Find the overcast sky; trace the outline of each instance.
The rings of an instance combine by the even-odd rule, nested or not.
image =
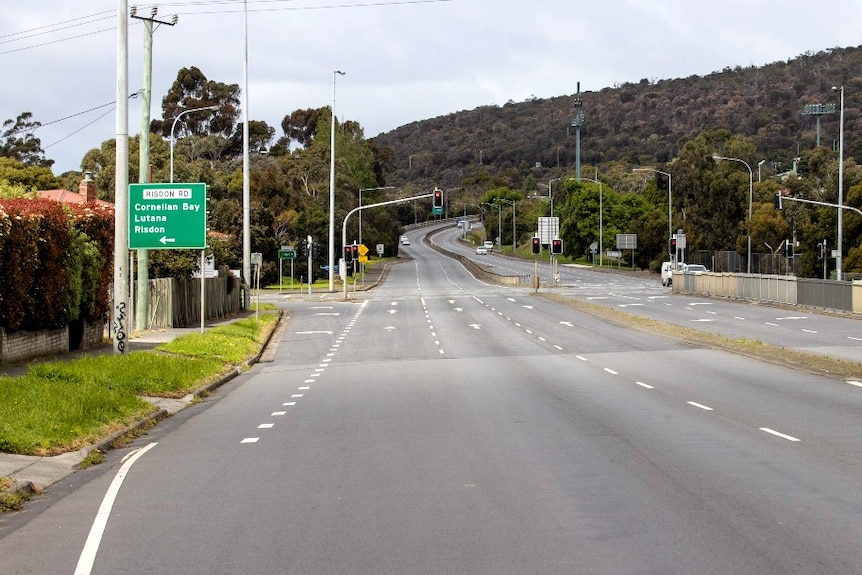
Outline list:
[[[727,67],[761,65],[827,49],[859,45],[862,16],[858,1],[734,0],[707,3],[700,0],[603,0],[590,3],[574,0],[247,0],[250,119],[266,121],[281,135],[280,120],[295,109],[331,105],[335,69],[347,73],[337,77],[335,110],[340,119],[358,120],[368,138],[411,122],[486,105],[573,94],[579,81],[582,91],[595,91],[644,78],[658,80],[709,74]],[[79,169],[84,153],[116,135],[115,115],[118,0],[1,0],[0,11],[0,68],[4,80],[0,95],[0,122],[28,111],[45,126],[37,131],[48,158],[55,159],[54,174]],[[161,117],[161,101],[182,67],[197,66],[209,80],[243,85],[245,28],[242,0],[188,0],[158,4],[158,20],[179,14],[177,26],[158,26],[154,35],[152,118]],[[129,92],[142,88],[143,27],[138,19],[129,21]],[[140,130],[141,100],[132,99],[129,108],[129,130],[132,137]],[[139,14],[148,15],[151,4],[137,4]]]

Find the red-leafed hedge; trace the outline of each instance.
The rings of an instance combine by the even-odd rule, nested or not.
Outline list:
[[[112,277],[113,210],[96,208],[93,204],[71,207],[46,199],[0,199],[0,326],[11,332],[21,329],[30,330],[60,327],[78,319],[99,320],[104,319],[109,300],[108,287]]]

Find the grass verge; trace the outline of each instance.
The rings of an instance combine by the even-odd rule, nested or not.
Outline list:
[[[839,359],[817,354],[813,354],[769,344],[756,340],[734,338],[706,332],[667,323],[600,305],[582,301],[572,297],[555,294],[542,293],[540,296],[625,326],[687,342],[696,345],[720,349],[774,363],[785,365],[819,374],[848,378],[857,378],[862,376],[862,363]]]
[[[189,334],[149,351],[134,352],[123,355],[86,356],[70,362],[59,361],[33,364],[25,375],[18,377],[0,376],[0,452],[45,456],[80,449],[107,437],[157,410],[140,396],[181,397],[223,376],[235,366],[256,357],[280,317],[273,306],[263,309],[256,317],[249,317],[213,328],[202,334]]]

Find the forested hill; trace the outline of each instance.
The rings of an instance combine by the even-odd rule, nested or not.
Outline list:
[[[581,132],[581,166],[597,167],[602,172],[613,163],[648,166],[660,165],[672,159],[685,141],[705,131],[721,129],[750,140],[769,163],[763,167],[778,171],[789,170],[800,151],[816,146],[817,116],[802,114],[808,104],[835,104],[835,114],[820,116],[821,145],[831,146],[838,139],[839,97],[833,86],[845,86],[845,155],[862,163],[860,104],[862,100],[862,47],[830,49],[763,66],[728,68],[708,75],[668,80],[643,80],[580,94],[584,116]],[[392,185],[416,184],[454,187],[487,171],[488,176],[505,179],[512,187],[521,187],[525,178],[543,180],[575,165],[576,137],[571,122],[575,112],[576,94],[481,107],[408,124],[374,138],[375,143],[394,152],[386,182]],[[589,78],[573,78],[572,87],[579,79],[582,89],[589,85]]]

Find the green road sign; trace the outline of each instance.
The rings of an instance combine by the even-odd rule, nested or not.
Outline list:
[[[443,208],[441,207],[433,207],[432,210],[432,214],[435,215],[442,215],[443,213]]]
[[[206,183],[155,183],[153,184],[129,184],[129,249],[206,249]]]
[[[278,259],[296,259],[297,254],[295,250],[278,250]]]

